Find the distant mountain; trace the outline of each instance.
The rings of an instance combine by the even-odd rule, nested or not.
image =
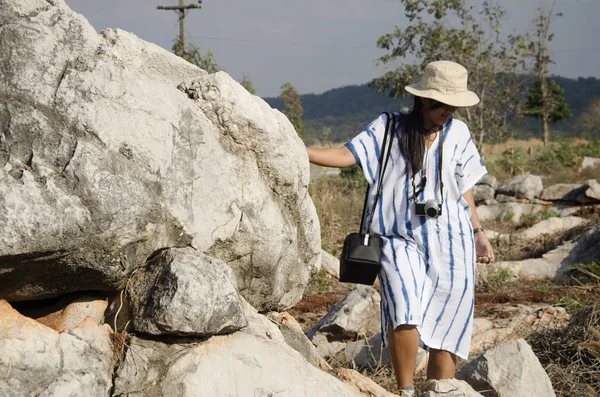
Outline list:
[[[409,99],[393,99],[388,96],[376,94],[374,89],[367,84],[347,86],[329,90],[321,94],[309,94],[301,95],[301,100],[304,111],[304,118],[306,126],[306,141],[311,142],[325,138],[330,141],[337,142],[344,142],[350,139],[358,133],[369,123],[384,111],[394,111],[410,105]],[[565,91],[565,98],[574,116],[570,119],[551,126],[553,134],[569,136],[578,136],[586,132],[581,128],[579,117],[586,109],[591,99],[595,97],[600,97],[600,79],[592,77],[573,79],[556,76],[552,77]],[[525,138],[539,135],[540,131],[537,121],[533,119],[527,119],[520,125],[514,127],[518,137]],[[279,98],[267,97],[263,98],[270,106],[281,110],[283,106]]]

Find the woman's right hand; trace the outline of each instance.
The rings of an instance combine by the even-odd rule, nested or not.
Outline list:
[[[340,168],[347,167],[357,164],[353,154],[346,146],[335,148],[306,148],[310,162],[317,165],[329,167],[335,167]]]

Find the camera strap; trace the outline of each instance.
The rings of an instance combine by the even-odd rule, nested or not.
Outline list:
[[[440,180],[440,194],[441,204],[445,203],[444,202],[443,191],[443,183],[442,168],[444,135],[444,130],[442,129],[437,133],[439,134],[438,145],[438,173]],[[412,179],[412,183],[413,191],[412,200],[415,201],[417,200],[417,196],[423,192],[425,188],[427,181],[427,176],[425,172],[419,184],[419,190],[417,191],[415,184],[415,175],[413,172]],[[428,160],[426,155],[425,161],[429,161]]]
[[[392,147],[393,137],[394,136],[393,132],[396,122],[396,117],[394,113],[384,112],[386,116],[386,124],[384,136],[382,144],[379,162],[379,171],[377,183],[377,188],[371,210],[369,222],[365,224],[366,213],[368,206],[370,189],[368,187],[366,191],[360,228],[360,233],[366,235],[374,214],[382,189],[382,184],[385,171],[390,155]]]

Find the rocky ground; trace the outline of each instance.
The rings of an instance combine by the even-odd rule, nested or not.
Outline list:
[[[533,334],[567,326],[572,313],[585,307],[600,297],[600,278],[591,272],[572,270],[566,279],[560,282],[548,280],[523,280],[515,281],[508,272],[500,272],[479,282],[476,288],[475,324],[471,356],[474,358],[501,341],[528,338]],[[313,277],[301,301],[288,312],[295,317],[305,332],[309,330],[338,304],[356,285],[343,283],[323,269]],[[547,235],[538,239],[531,240],[526,244],[505,247],[506,241],[495,240],[498,261],[508,260],[515,261],[524,260],[547,253],[582,232],[582,228],[566,233],[558,233],[551,237]],[[389,391],[394,392],[395,381],[389,365],[378,365],[362,370],[363,374],[368,376]],[[506,235],[522,233],[526,226],[496,225]],[[326,360],[333,368],[353,367],[338,356],[332,356]],[[592,224],[598,224],[598,212],[591,209],[582,216]],[[415,379],[417,384],[424,382],[424,371],[420,371]],[[462,362],[458,366],[458,370],[467,363]],[[373,287],[378,290],[377,281]]]

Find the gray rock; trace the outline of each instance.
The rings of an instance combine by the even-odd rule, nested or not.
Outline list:
[[[576,228],[580,228],[585,225],[589,224],[589,220],[578,217],[571,216],[569,217],[551,217],[545,220],[540,221],[531,227],[518,234],[517,237],[527,240],[535,240],[546,235],[553,235],[571,230]]]
[[[498,184],[497,178],[490,174],[485,174],[477,183],[477,185],[485,185],[490,187],[495,190],[497,188]]]
[[[488,221],[504,221],[511,222],[516,224],[520,223],[524,216],[532,215],[544,211],[546,206],[538,204],[506,203],[501,203],[493,205],[479,205],[476,209],[479,219],[484,223]]]
[[[27,317],[21,315],[5,301],[0,300],[0,352],[0,394],[4,397],[39,396],[43,397],[60,396],[109,396],[112,384],[114,351],[111,341],[111,330],[107,325],[97,326],[92,320],[86,321],[74,329],[60,333]]]
[[[494,199],[495,191],[493,187],[483,184],[479,185],[475,185],[472,190],[473,195],[476,206],[488,200]]]
[[[539,197],[543,190],[543,185],[541,177],[529,174],[525,174],[523,175],[518,175],[504,182],[497,187],[496,192],[498,194],[502,194],[515,197],[520,199],[521,198],[532,200],[537,197]]]
[[[260,337],[242,332],[237,332],[230,335],[213,337],[203,342],[191,341],[186,343],[170,344],[133,337],[124,361],[118,370],[115,382],[114,394],[132,397],[168,397],[172,396],[191,397],[201,395],[205,397],[246,397],[278,395],[293,397],[318,396],[323,397],[335,397],[339,396],[358,397],[364,396],[358,389],[309,364],[301,355],[283,342],[278,342],[267,337]]]
[[[129,293],[133,315],[133,326],[135,330],[155,335],[167,334],[200,336],[230,333],[247,325],[233,272],[229,266],[221,261],[196,252],[190,248],[185,249],[170,249],[160,252],[134,275],[131,281]]]
[[[551,208],[558,213],[560,217],[563,217],[574,216],[578,214],[582,207],[579,205],[568,205],[554,204]]]
[[[78,290],[118,291],[124,288],[130,273],[159,249],[190,245],[233,266],[241,294],[260,310],[285,310],[299,301],[320,253],[319,221],[308,193],[309,170],[305,147],[287,118],[258,97],[250,94],[224,72],[210,75],[169,52],[124,31],[109,29],[97,34],[85,18],[71,11],[62,0],[5,0],[0,6],[3,45],[0,49],[0,98],[0,226],[0,294],[0,298],[23,300],[47,298]]]
[[[299,324],[289,313],[285,312],[281,313],[271,312],[266,315],[268,319],[277,325],[286,343],[291,347],[298,352],[310,363],[315,366],[320,366],[322,359],[318,354],[315,346],[307,337]]]
[[[381,327],[380,314],[379,310],[380,304],[380,297],[378,292],[374,288],[364,285],[357,285],[318,322],[305,333],[311,340],[316,333],[326,334],[332,339],[355,339],[358,337],[370,337],[380,331]]]
[[[585,196],[591,199],[595,200],[600,201],[600,183],[599,183],[595,180],[589,180],[587,183],[588,188],[585,191]]]
[[[579,196],[583,193],[585,189],[585,185],[577,184],[555,184],[544,189],[542,193],[540,198],[544,200],[557,201],[567,201],[571,202],[576,201]]]
[[[457,378],[467,381],[474,389],[479,391],[492,390],[498,395],[505,397],[551,397],[555,396],[550,380],[531,348],[522,338],[518,340],[507,342],[497,345],[463,367],[457,374]]]
[[[595,167],[600,166],[600,158],[587,157],[587,156],[583,158],[582,165],[582,169]]]
[[[430,380],[425,383],[422,389],[420,396],[425,397],[483,397],[483,395],[477,392],[467,383],[461,380],[455,379],[446,379],[442,380]]]
[[[599,261],[600,259],[600,225],[595,225],[583,233],[573,241],[568,241],[553,250],[546,253],[540,258],[533,258],[520,261],[501,261],[488,264],[478,264],[476,270],[476,283],[479,284],[486,281],[490,276],[497,275],[499,272],[508,271],[512,279],[527,279],[536,280],[549,279],[557,281],[563,281],[568,278],[568,271],[573,265],[590,263]]]
[[[321,269],[334,277],[339,278],[339,270],[340,264],[339,259],[330,254],[324,250],[322,250],[321,263]]]

